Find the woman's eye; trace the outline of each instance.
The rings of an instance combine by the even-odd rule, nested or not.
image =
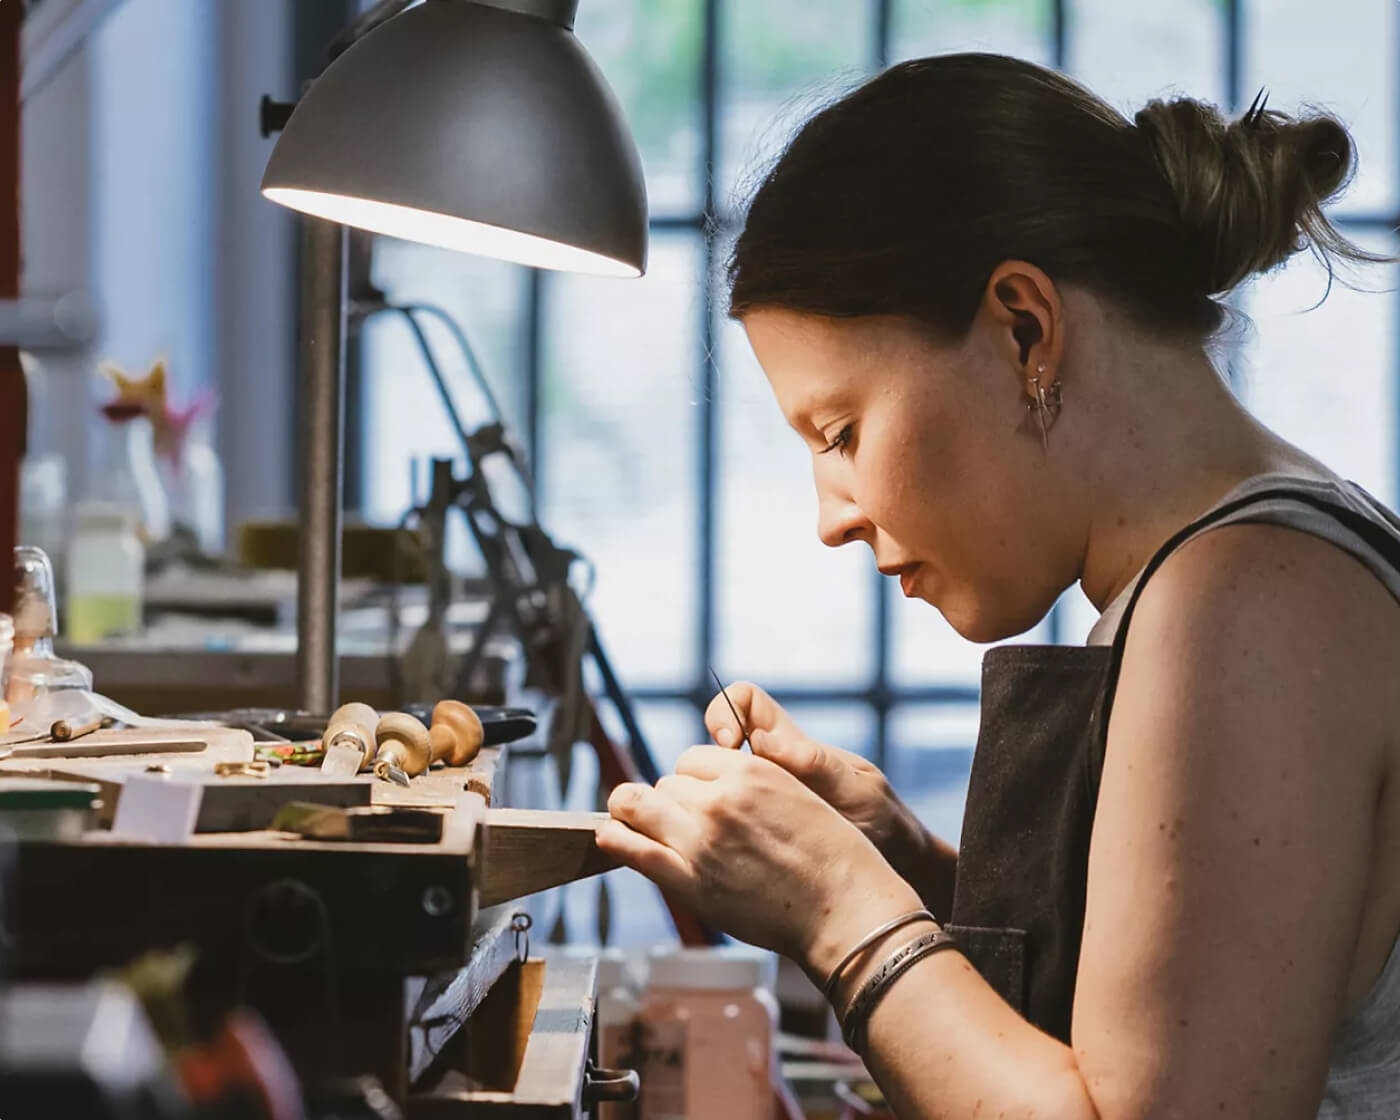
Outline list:
[[[848,424],[841,429],[830,443],[820,453],[825,454],[837,449],[844,455],[851,442],[853,431],[853,425]]]

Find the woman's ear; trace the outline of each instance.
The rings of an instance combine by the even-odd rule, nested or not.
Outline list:
[[[1058,368],[1063,347],[1063,328],[1062,307],[1057,289],[1048,276],[1034,265],[1020,261],[1006,261],[997,266],[989,278],[984,296],[983,310],[1000,339],[998,345],[1017,372],[1018,380],[1027,385],[1032,377],[1039,376],[1047,383],[1060,377]]]

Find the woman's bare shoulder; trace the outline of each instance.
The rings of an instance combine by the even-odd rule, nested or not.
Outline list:
[[[1132,620],[1113,709],[1091,851],[1085,933],[1076,998],[1075,1044],[1085,1076],[1118,1079],[1128,1097],[1145,1083],[1192,1115],[1226,1111],[1258,1115],[1313,1115],[1327,1067],[1332,1028],[1342,1012],[1368,896],[1374,823],[1396,703],[1388,685],[1400,660],[1400,608],[1366,567],[1323,539],[1276,525],[1243,523],[1209,531],[1180,548],[1148,582]],[[1151,1078],[1123,1078],[1140,1061],[1152,1070]]]

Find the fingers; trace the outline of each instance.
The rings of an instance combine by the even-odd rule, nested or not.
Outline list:
[[[705,784],[689,776],[675,775],[662,778],[654,788],[633,782],[616,786],[608,798],[608,809],[614,820],[601,824],[594,835],[600,850],[651,879],[663,888],[683,894],[691,887],[694,876],[688,862],[678,849],[692,850],[698,831],[696,820],[687,804],[698,797]]]
[[[678,801],[655,788],[637,783],[624,783],[615,787],[608,798],[607,807],[610,814],[633,830],[670,847],[680,847],[693,839],[696,831],[691,815]]]
[[[759,731],[781,734],[800,734],[795,724],[780,705],[762,689],[750,682],[742,681],[725,686],[725,691],[737,712],[743,725],[751,734],[751,743],[757,744],[751,733]],[[734,715],[724,694],[717,694],[711,701],[705,712],[706,727],[719,745],[726,748],[738,747],[742,741],[741,729],[736,725]]]
[[[680,854],[663,844],[630,828],[617,819],[601,824],[596,831],[595,838],[598,849],[623,865],[632,868],[658,884],[665,890],[684,895],[692,878],[689,866]]]
[[[836,779],[835,752],[829,747],[803,736],[780,738],[771,735],[763,737],[762,746],[756,746],[755,751],[779,765],[807,784],[813,786],[828,785]]]
[[[733,750],[708,744],[692,746],[680,755],[676,764],[676,775],[699,786],[740,770],[751,762],[747,757]]]
[[[655,786],[657,792],[681,804],[693,805],[698,803],[707,790],[707,781],[698,779],[706,778],[706,775],[684,772],[678,766],[677,773],[661,777]],[[725,754],[731,759],[736,757],[736,753],[707,745],[705,749]]]
[[[743,730],[736,724],[734,712],[730,707],[731,701],[745,729],[754,730],[754,722],[751,713],[753,695],[758,689],[748,682],[736,682],[725,686],[724,691],[713,697],[705,712],[704,719],[707,730],[719,745],[726,748],[737,748],[743,740]]]

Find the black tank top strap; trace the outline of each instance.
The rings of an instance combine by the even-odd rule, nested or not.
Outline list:
[[[1086,779],[1095,802],[1106,752],[1108,725],[1120,672],[1130,622],[1136,606],[1151,577],[1176,550],[1199,533],[1234,517],[1252,506],[1269,501],[1285,500],[1309,506],[1333,518],[1353,533],[1400,573],[1400,537],[1380,522],[1339,501],[1329,499],[1309,490],[1280,486],[1255,491],[1216,507],[1175,534],[1162,545],[1143,569],[1119,621],[1111,648],[1110,658],[1095,711],[1091,746],[1086,757]]]

